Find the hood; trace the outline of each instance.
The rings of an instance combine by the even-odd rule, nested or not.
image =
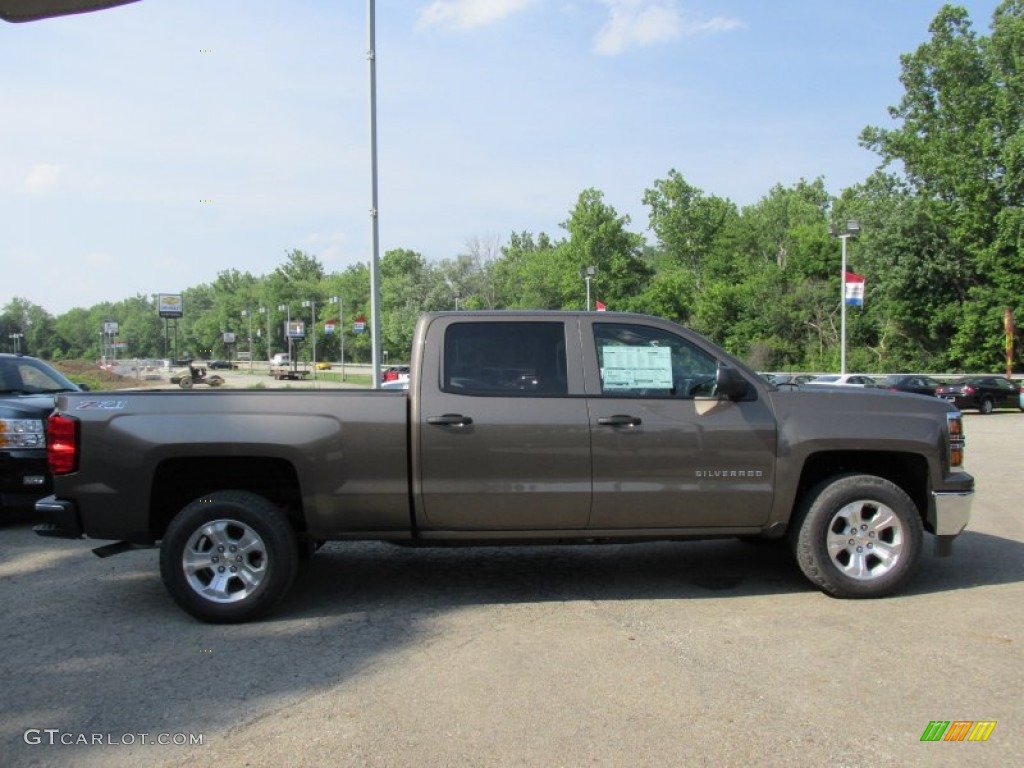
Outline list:
[[[6,395],[0,397],[0,417],[9,418],[34,418],[45,419],[53,410],[55,406],[55,394]]]

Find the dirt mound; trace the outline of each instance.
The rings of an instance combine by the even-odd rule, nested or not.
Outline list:
[[[53,367],[73,381],[80,384],[84,383],[94,390],[133,388],[137,387],[141,384],[133,377],[123,376],[105,369],[95,363],[79,360],[64,360],[51,363]]]

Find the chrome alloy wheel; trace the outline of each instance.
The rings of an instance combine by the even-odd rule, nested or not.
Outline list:
[[[889,573],[900,561],[904,549],[905,537],[903,526],[900,519],[891,508],[876,501],[861,500],[846,504],[834,514],[828,528],[826,543],[829,556],[837,569],[846,576],[861,581],[870,581]]]
[[[182,567],[189,587],[205,599],[219,603],[230,603],[244,600],[258,590],[267,573],[268,559],[266,543],[254,529],[236,520],[218,519],[204,524],[190,536],[182,554]]]

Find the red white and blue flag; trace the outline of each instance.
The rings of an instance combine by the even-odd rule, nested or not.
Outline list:
[[[851,306],[863,306],[864,300],[865,277],[851,272],[845,272],[845,304]]]

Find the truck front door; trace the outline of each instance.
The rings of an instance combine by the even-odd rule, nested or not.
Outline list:
[[[612,322],[590,321],[594,339],[584,343],[593,452],[593,504],[590,529],[682,529],[756,526],[766,521],[771,507],[776,445],[775,417],[751,384],[750,396],[736,401],[718,400],[714,387],[719,359],[683,334],[637,320],[622,319]]]
[[[418,447],[414,475],[419,484],[417,518],[421,532],[429,536],[431,531],[576,531],[587,527],[591,501],[590,442],[587,403],[583,393],[579,336],[575,319],[568,323],[574,332],[567,334],[567,321],[544,319],[493,320],[476,316],[471,319],[445,318],[434,321],[442,327],[430,330],[432,340],[444,339],[427,350],[443,349],[443,358],[423,362],[422,371],[437,372],[438,380],[413,382],[421,392],[414,414]]]

